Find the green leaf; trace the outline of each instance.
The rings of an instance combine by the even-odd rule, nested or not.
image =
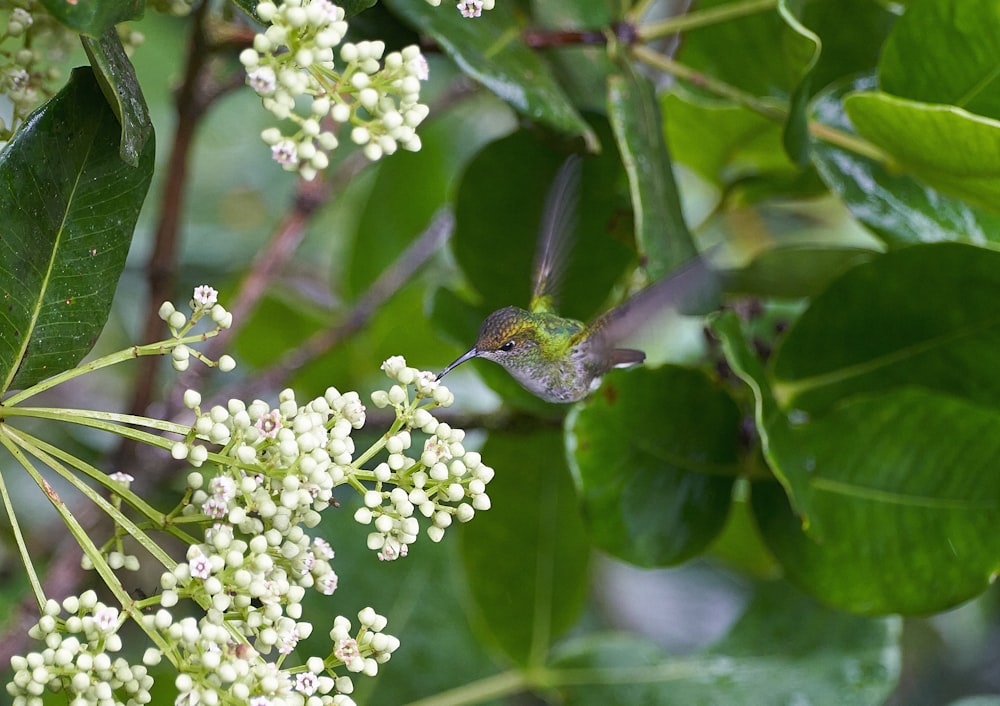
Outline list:
[[[1000,568],[1000,538],[993,530],[1000,521],[1000,478],[994,466],[1000,450],[1000,413],[936,392],[909,388],[848,400],[828,414],[788,428],[774,427],[770,433],[769,460],[787,476],[799,517],[794,516],[778,485],[754,485],[753,505],[763,537],[791,579],[827,603],[857,612],[923,614],[948,609],[987,590]]]
[[[764,251],[748,265],[730,274],[725,282],[728,293],[741,293],[782,298],[797,298],[817,295],[836,277],[851,267],[871,259],[877,255],[871,251],[858,248],[828,248],[804,246],[773,247]]]
[[[0,390],[22,388],[73,366],[91,349],[105,322],[153,170],[154,140],[147,141],[135,169],[123,163],[119,156],[120,126],[89,67],[75,70],[63,90],[29,117],[24,127],[0,154],[0,212],[5,213],[4,236],[0,243],[0,291],[5,302],[5,314],[0,323]]]
[[[891,172],[877,162],[817,138],[813,140],[812,155],[820,176],[845,203],[853,215],[877,234],[890,247],[921,242],[960,241],[979,243],[1000,241],[1000,215],[941,192],[907,175]],[[816,96],[811,108],[816,121],[850,135],[856,134],[844,110],[842,97],[849,92],[870,90],[875,87],[874,77],[864,77],[835,85]]]
[[[728,314],[715,318],[713,326],[723,343],[730,365],[755,393],[757,427],[768,464],[782,485],[759,483],[753,487],[752,503],[764,539],[791,579],[828,604],[863,613],[924,613],[946,609],[983,591],[1000,567],[1000,543],[988,529],[1000,519],[1000,479],[992,468],[1000,448],[1000,418],[995,405],[983,406],[953,394],[908,386],[904,383],[868,394],[855,390],[815,414],[784,413],[777,404],[767,374],[742,337],[736,316]],[[873,269],[879,261],[899,260],[902,255],[923,251],[928,257],[964,246],[913,247],[852,269],[819,298],[843,296],[836,285],[859,270]],[[888,289],[899,286],[883,269],[879,281]],[[869,287],[869,303],[883,299]],[[886,333],[890,339],[900,334],[891,328]],[[900,321],[913,320],[902,311]],[[953,345],[963,345],[961,336]]]
[[[532,269],[546,195],[565,153],[557,152],[525,130],[489,144],[468,165],[456,198],[456,222],[452,245],[455,255],[471,286],[478,292],[485,307],[491,311],[509,305],[528,306],[533,278]],[[629,245],[631,237],[630,207],[624,173],[615,154],[602,154],[584,159],[577,213],[577,225],[559,301],[560,312],[580,320],[590,319],[604,305],[613,286],[619,282],[635,255]],[[607,134],[607,124],[598,124],[598,134]]]
[[[818,36],[821,43],[821,50],[810,73],[810,80],[814,90],[822,90],[831,83],[844,77],[861,73],[873,73],[878,63],[883,43],[897,20],[897,14],[891,4],[870,0],[799,0],[786,3],[794,12],[796,18]]]
[[[597,151],[599,143],[596,136],[574,107],[538,53],[527,47],[521,39],[521,29],[516,20],[512,3],[501,2],[480,21],[469,21],[452,7],[434,7],[425,2],[413,2],[409,0],[386,0],[386,5],[420,31],[429,34],[465,73],[481,83],[523,115],[534,121],[543,123],[561,132],[582,137],[591,151]]]
[[[497,472],[488,489],[493,507],[487,512],[478,513],[472,522],[462,528],[462,560],[469,592],[479,619],[473,624],[480,629],[484,641],[497,646],[508,658],[522,665],[540,665],[547,655],[550,644],[578,620],[587,595],[589,548],[565,462],[561,435],[555,432],[538,432],[527,434],[491,433],[481,455]]]
[[[783,143],[788,154],[797,165],[804,166],[808,163],[808,148],[809,138],[807,120],[807,103],[812,91],[811,82],[812,72],[816,65],[821,52],[822,44],[819,37],[804,26],[796,15],[796,10],[803,6],[801,0],[778,0],[778,12],[785,25],[781,38],[787,64],[794,73],[792,94],[789,103],[789,111],[783,135]]]
[[[115,30],[111,28],[97,39],[83,36],[82,41],[105,97],[122,127],[121,141],[119,151],[121,159],[131,167],[137,167],[146,142],[153,137],[153,125],[135,71]]]
[[[893,690],[900,672],[899,637],[902,629],[898,618],[876,620],[853,617],[818,605],[782,584],[762,585],[747,610],[725,639],[707,651],[688,657],[671,657],[640,637],[619,635],[592,635],[567,643],[559,652],[552,669],[565,671],[567,685],[560,690],[568,703],[584,706],[591,704],[656,704],[662,706],[807,703],[819,706],[873,705],[883,703]],[[559,682],[558,670],[552,680]]]
[[[797,170],[782,148],[780,125],[743,107],[706,99],[679,87],[662,98],[661,103],[666,120],[666,135],[670,152],[676,161],[685,165],[715,185],[726,188],[744,179],[767,174],[790,176]]]
[[[566,424],[567,447],[571,450],[571,465],[593,542],[607,552],[640,566],[660,566],[678,563],[700,553],[717,536],[725,523],[734,478],[737,472],[740,413],[732,399],[700,371],[668,365],[657,369],[641,368],[607,374],[599,391],[573,410]]]
[[[649,80],[639,74],[630,66],[623,66],[619,72],[608,77],[608,113],[620,154],[629,178],[637,247],[645,259],[652,280],[661,278],[695,255],[696,250],[683,216],[680,200],[663,134],[663,122],[654,90]]]
[[[996,365],[1000,324],[996,303],[1000,295],[1000,253],[954,242],[907,247],[854,267],[831,284],[789,329],[772,362],[774,390],[786,409],[794,407],[813,415],[823,412],[853,394],[872,392],[915,384],[985,405],[1000,406],[1000,366]]]
[[[99,2],[94,2],[75,0],[41,0],[42,4],[49,13],[61,23],[78,32],[94,37],[99,37],[118,23],[141,18],[145,8],[145,0],[106,0]]]
[[[997,210],[1000,193],[1000,122],[973,114],[955,106],[921,103],[878,92],[865,92],[845,98],[845,109],[858,133],[893,156],[901,169],[935,188],[984,207]]]
[[[927,103],[949,104],[995,119],[1000,119],[1000,75],[996,50],[996,38],[1000,33],[1000,13],[994,0],[935,0],[931,2],[916,2],[909,6],[884,44],[879,69],[880,84],[884,91],[906,98]]]

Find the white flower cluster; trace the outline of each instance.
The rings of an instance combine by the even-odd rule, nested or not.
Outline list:
[[[464,18],[479,18],[484,10],[488,11],[493,9],[495,4],[494,0],[460,0],[457,3],[457,8]],[[431,5],[437,8],[440,4],[441,0],[426,0]]]
[[[192,313],[190,318],[176,308],[172,302],[166,301],[159,307],[158,316],[167,323],[172,335],[176,339],[180,339],[187,335],[200,319],[208,315],[214,324],[217,332],[231,327],[233,315],[217,302],[218,292],[207,284],[196,287],[189,305]],[[217,365],[222,372],[229,372],[235,368],[236,362],[230,355],[224,355],[216,362],[212,362],[196,351],[183,343],[179,343],[170,349],[173,367],[180,372],[187,370],[192,355],[208,365]]]
[[[396,638],[383,632],[386,620],[369,607],[359,612],[360,630],[352,636],[349,632],[351,623],[346,617],[338,616],[330,633],[333,646],[329,657],[310,656],[303,666],[285,669],[262,658],[260,652],[246,643],[233,641],[232,618],[212,608],[199,620],[189,616],[176,620],[165,608],[143,616],[144,628],[163,635],[169,647],[167,654],[180,669],[174,683],[179,693],[176,704],[224,703],[231,696],[241,703],[265,706],[276,704],[307,706],[327,704],[350,706],[355,703],[349,696],[355,688],[350,675],[330,676],[331,670],[341,667],[352,673],[376,674],[379,664],[386,662],[400,643]],[[149,664],[156,664],[165,654],[150,648],[143,658]],[[299,623],[302,638],[308,636],[312,628],[310,623]]]
[[[429,109],[419,102],[420,83],[428,77],[427,63],[416,45],[385,55],[385,44],[379,40],[343,44],[339,50],[339,68],[333,49],[340,45],[347,31],[343,10],[328,0],[284,0],[278,4],[266,0],[255,7],[258,17],[270,26],[255,37],[253,48],[244,50],[239,57],[247,72],[247,83],[262,97],[263,106],[280,120],[293,122],[294,132],[286,134],[277,126],[262,131],[262,139],[271,146],[273,158],[286,170],[298,172],[304,179],[311,179],[329,164],[329,153],[340,144],[337,135],[342,125],[350,125],[350,140],[363,148],[365,156],[374,161],[401,148],[417,152],[422,144],[414,129],[426,118]],[[306,106],[300,114],[298,105]]]
[[[463,444],[465,432],[437,420],[421,402],[428,397],[441,406],[451,405],[454,396],[431,373],[406,366],[404,358],[397,356],[386,360],[381,369],[399,383],[386,391],[372,393],[373,404],[380,408],[393,406],[397,417],[397,428],[384,437],[388,458],[374,469],[375,487],[364,494],[364,506],[354,514],[358,522],[374,525],[375,531],[368,535],[368,547],[379,552],[379,559],[390,560],[407,555],[408,546],[416,540],[419,529],[418,513],[431,521],[425,532],[432,541],[439,542],[454,519],[463,522],[470,520],[477,510],[487,510],[491,506],[485,487],[493,477],[494,469],[482,463],[479,453],[466,451]],[[412,433],[416,429],[427,435],[418,456],[406,455],[413,445]],[[409,386],[415,387],[416,394],[412,401],[409,396]]]
[[[87,591],[80,596],[67,597],[61,604],[51,599],[45,603],[40,620],[29,632],[30,636],[46,643],[42,651],[12,657],[13,678],[7,685],[7,691],[13,698],[14,706],[43,703],[41,697],[46,690],[64,692],[64,702],[74,704],[149,703],[151,698],[149,691],[153,681],[144,665],[131,665],[124,658],[110,656],[123,648],[118,630],[122,621],[118,610],[98,602],[95,591]],[[69,616],[60,618],[62,610]]]

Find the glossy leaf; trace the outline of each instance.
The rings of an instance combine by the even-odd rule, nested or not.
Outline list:
[[[481,454],[498,472],[487,488],[493,505],[489,511],[478,513],[472,522],[462,528],[462,561],[468,587],[478,618],[472,625],[480,630],[484,641],[499,648],[508,658],[522,665],[538,665],[546,657],[550,644],[578,620],[587,594],[589,547],[566,466],[561,435],[555,432],[535,432],[524,434],[491,434]]]
[[[568,685],[561,689],[565,702],[585,706],[603,704],[656,704],[663,706],[793,703],[808,703],[817,706],[873,705],[883,703],[895,686],[900,672],[899,637],[902,629],[898,618],[872,620],[849,616],[820,606],[783,584],[762,585],[750,606],[725,639],[705,652],[686,657],[669,656],[654,645],[634,636],[596,634],[573,641],[561,648],[552,668],[566,671]]]
[[[3,381],[0,390],[22,388],[71,367],[89,351],[105,323],[152,172],[154,153],[153,139],[147,141],[135,169],[123,163],[119,157],[120,125],[105,99],[90,68],[76,69],[64,89],[26,120],[25,126],[0,154],[0,212],[5,213],[4,236],[0,243],[0,288],[6,301],[4,318],[0,319],[0,369]]]
[[[685,32],[684,41],[678,52],[679,60],[723,81],[759,96],[771,97],[790,102],[789,116],[785,124],[784,144],[794,162],[801,162],[804,157],[805,117],[804,110],[810,89],[808,75],[818,56],[819,42],[815,35],[799,21],[786,0],[780,0],[775,8]],[[712,0],[699,3],[699,9],[705,9],[730,4],[732,0]]]
[[[993,471],[993,460],[1000,451],[1000,416],[994,409],[946,393],[904,385],[865,393],[855,390],[821,413],[784,412],[778,405],[766,372],[744,341],[735,315],[718,316],[713,325],[723,342],[730,365],[750,387],[756,398],[756,425],[768,463],[783,487],[758,482],[753,488],[753,504],[764,539],[791,578],[826,603],[861,613],[924,613],[948,608],[981,592],[1000,568],[1000,544],[986,529],[1000,519],[1000,479]],[[857,266],[839,281],[873,264]],[[835,283],[823,296],[838,296]],[[918,247],[879,259],[891,260]],[[880,280],[890,288],[898,285],[889,278]],[[924,250],[962,247],[952,245]]]
[[[845,98],[845,109],[858,133],[890,154],[904,171],[935,188],[987,208],[997,210],[1000,194],[1000,122],[973,114],[953,106],[923,103],[899,98],[881,92],[865,92]]]
[[[763,537],[791,579],[829,604],[864,613],[924,614],[948,609],[987,590],[1000,567],[1000,540],[992,530],[1000,519],[1000,480],[994,466],[1000,447],[1000,413],[935,392],[909,388],[852,399],[826,415],[788,428],[774,427],[769,436],[769,459],[787,475],[798,518],[789,509],[787,499],[777,486],[754,486],[753,505]]]
[[[120,157],[128,166],[136,167],[147,141],[153,137],[153,125],[135,71],[115,30],[111,28],[97,39],[84,36],[82,41],[103,93],[121,125]]]
[[[591,150],[599,146],[596,136],[574,107],[539,55],[525,45],[520,36],[521,29],[515,18],[513,5],[499,2],[483,21],[470,21],[452,8],[438,8],[426,3],[407,0],[387,0],[386,5],[420,31],[429,34],[465,73],[481,83],[523,115],[567,134],[582,137]]]
[[[569,415],[566,434],[573,472],[589,529],[596,545],[611,554],[641,566],[660,566],[678,563],[701,552],[718,534],[724,525],[737,468],[740,412],[732,399],[699,371],[667,365],[658,369],[640,368],[606,375],[599,390]]]
[[[921,242],[960,241],[979,243],[1000,241],[1000,216],[993,210],[982,208],[941,192],[910,176],[890,171],[875,161],[817,138],[813,140],[812,153],[814,162],[822,178],[845,203],[853,215],[877,234],[890,247]],[[856,134],[843,106],[843,96],[853,91],[872,90],[875,86],[874,77],[863,77],[856,80],[832,86],[817,96],[811,107],[815,120],[847,134]]]
[[[783,406],[818,414],[854,394],[874,392],[909,385],[917,385],[982,404],[1000,406],[1000,366],[995,365],[1000,337],[1000,320],[996,315],[996,302],[1000,294],[1000,253],[962,244],[943,243],[901,249],[848,270],[817,297],[788,332],[773,361],[774,389]]]
[[[997,71],[996,38],[1000,33],[1000,11],[993,0],[935,0],[931,2],[916,2],[909,6],[884,44],[879,69],[880,86],[886,92],[917,101],[954,105],[984,116],[1000,120],[1000,75]]]
[[[663,121],[652,83],[629,66],[625,66],[608,78],[608,114],[622,160],[629,178],[637,247],[645,259],[651,280],[661,278],[695,255],[696,251],[682,211],[680,200],[663,134]]]
[[[145,8],[145,0],[107,0],[100,2],[81,2],[77,0],[41,0],[42,6],[61,23],[78,32],[97,38],[121,22],[142,18]]]

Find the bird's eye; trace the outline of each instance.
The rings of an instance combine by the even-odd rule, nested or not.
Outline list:
[[[500,346],[500,350],[506,352],[510,352],[515,346],[515,342],[512,340],[508,340]]]

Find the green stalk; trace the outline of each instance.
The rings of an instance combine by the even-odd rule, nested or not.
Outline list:
[[[41,448],[37,440],[24,433],[19,431],[16,439],[21,447],[58,474],[99,507],[118,525],[124,528],[138,543],[167,569],[171,569],[177,564],[167,553],[129,518],[93,488],[85,483],[61,462]],[[116,488],[113,492],[118,492],[124,489]],[[101,472],[94,469],[99,475]]]
[[[777,6],[779,0],[744,0],[740,2],[734,2],[688,13],[645,24],[641,24],[642,14],[630,14],[636,25],[636,29],[639,39],[644,42],[685,31],[717,24],[750,15],[770,10]],[[645,4],[641,3],[635,8],[644,14],[646,9]]]
[[[24,566],[37,603],[40,609],[44,606],[46,599],[43,588],[34,567],[30,553],[27,548],[14,507],[2,474],[0,474],[0,492],[6,513],[10,521],[16,544]],[[13,443],[7,436],[4,429],[0,426],[0,443],[13,453],[16,447],[13,447]]]
[[[524,691],[528,688],[530,683],[526,676],[520,672],[512,670],[475,681],[410,703],[406,706],[463,706],[511,696]]]
[[[13,406],[27,399],[53,387],[91,372],[132,359],[150,355],[161,355],[181,344],[195,343],[203,341],[218,335],[219,330],[215,329],[205,333],[179,338],[174,338],[141,346],[136,346],[101,357],[87,363],[75,367],[46,379],[7,398],[0,406]]]
[[[104,472],[62,449],[19,430],[18,433],[42,452],[77,470],[100,484],[109,491],[117,495],[137,512],[147,519],[149,527],[167,533],[188,544],[195,544],[196,540],[167,520],[167,516],[153,507],[130,489],[122,487],[120,483],[113,480]],[[49,460],[38,457],[66,477],[75,485],[79,482],[72,473],[56,468]],[[116,522],[129,530],[125,523],[118,521],[119,509],[116,514],[109,513]],[[177,563],[170,560],[170,564],[164,564],[169,570]],[[80,491],[86,493],[83,488],[90,490],[89,486],[83,485]],[[138,531],[142,531],[143,525],[136,524]],[[98,495],[101,501],[105,500]]]
[[[0,418],[23,417],[39,418],[79,424],[118,434],[123,425],[128,424],[185,436],[190,430],[192,426],[135,415],[83,409],[31,407],[0,407]],[[106,422],[100,425],[96,422]]]
[[[783,124],[788,118],[788,109],[756,96],[674,60],[644,45],[633,45],[631,50],[634,57],[650,66],[701,87],[718,96],[732,101],[771,121]],[[890,169],[896,168],[896,163],[894,159],[876,146],[860,137],[810,120],[808,127],[810,134],[817,138],[875,161]]]
[[[124,612],[145,630],[141,613],[86,531],[66,506],[55,491],[23,453],[21,446],[30,447],[15,431],[7,427],[4,434],[0,435],[0,441],[42,490],[61,517],[66,526],[94,567],[106,586],[112,593]],[[165,655],[169,655],[169,646],[164,638],[159,633],[146,631],[149,637]]]

